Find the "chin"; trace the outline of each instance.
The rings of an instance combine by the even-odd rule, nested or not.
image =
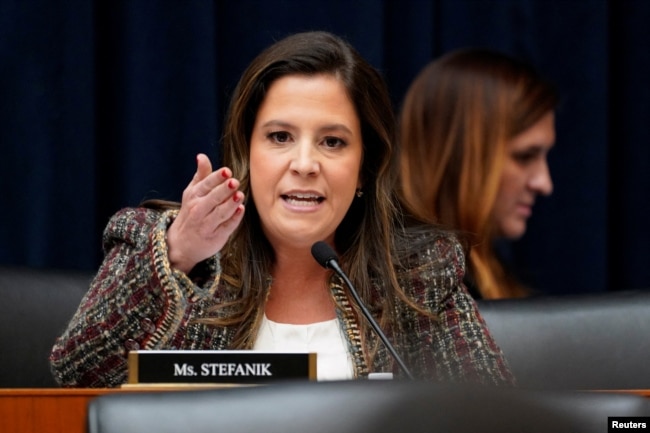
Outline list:
[[[513,241],[518,240],[524,236],[526,229],[525,231],[525,227],[523,230],[512,231],[511,233],[506,236],[504,236],[508,239],[513,240]]]
[[[502,227],[501,232],[501,237],[510,240],[514,241],[520,239],[525,233],[527,228],[525,223],[518,222],[515,224],[510,224]]]

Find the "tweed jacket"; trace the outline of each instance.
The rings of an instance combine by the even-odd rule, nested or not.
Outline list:
[[[211,306],[231,299],[228,284],[220,278],[219,254],[201,263],[199,272],[193,271],[189,276],[171,267],[168,260],[165,233],[178,211],[162,211],[140,208],[127,208],[116,213],[108,223],[103,236],[105,258],[81,303],[62,335],[56,340],[50,356],[53,375],[62,386],[111,387],[125,383],[127,376],[127,355],[129,350],[146,349],[220,350],[230,349],[234,333],[233,328],[206,324],[195,319],[209,317]],[[396,302],[398,323],[388,337],[416,377],[432,380],[472,382],[496,385],[513,384],[514,380],[501,351],[492,338],[472,299],[462,283],[464,272],[464,254],[457,240],[444,233],[435,233],[400,265],[398,276],[402,288],[418,305],[435,314],[435,318],[409,307],[402,301]],[[372,371],[392,371],[399,377],[399,368],[380,344],[373,365],[368,365],[362,349],[358,320],[364,320],[356,314],[340,281],[333,277],[330,287],[337,306],[337,315],[348,342],[357,378],[364,378]],[[377,341],[369,329],[365,339]]]

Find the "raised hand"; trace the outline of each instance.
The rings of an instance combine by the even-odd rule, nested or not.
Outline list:
[[[209,157],[200,153],[197,157],[197,171],[192,180],[183,192],[180,212],[169,228],[167,233],[168,251],[170,263],[173,268],[189,273],[196,264],[219,252],[241,221],[244,213],[244,194],[238,190],[240,184],[238,180],[232,177],[232,171],[225,166],[213,172]]]

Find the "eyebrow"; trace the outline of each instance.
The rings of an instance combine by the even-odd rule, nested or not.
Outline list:
[[[322,133],[341,131],[351,135],[353,135],[352,131],[345,125],[340,123],[333,123],[335,124],[324,125],[317,130]],[[290,123],[279,120],[271,120],[261,125],[263,127],[270,127],[275,126],[290,129],[295,127]]]
[[[546,150],[551,148],[555,146],[555,141],[551,142],[547,142],[545,143],[541,142],[529,143],[525,145],[522,147],[517,146],[516,148],[511,150],[517,151],[530,150]]]

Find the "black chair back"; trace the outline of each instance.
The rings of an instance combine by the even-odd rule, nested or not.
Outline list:
[[[572,389],[650,389],[650,303],[650,291],[639,290],[575,295],[536,297],[519,299],[479,301],[479,309],[495,339],[504,352],[520,386],[535,388]]]
[[[89,272],[49,270],[41,270],[13,267],[0,267],[0,295],[3,299],[0,303],[0,388],[44,388],[57,386],[50,369],[48,358],[56,337],[64,330],[90,285],[92,276]]]

